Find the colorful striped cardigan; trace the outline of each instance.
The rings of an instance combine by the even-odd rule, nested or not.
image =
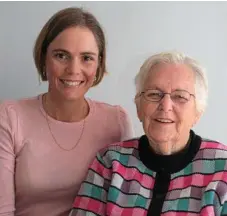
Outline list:
[[[227,146],[214,141],[205,140],[200,137],[191,131],[190,139],[185,149],[178,154],[167,156],[161,156],[156,154],[150,149],[148,140],[145,135],[138,139],[118,143],[110,146],[104,149],[99,153],[89,169],[87,177],[82,184],[74,203],[70,216],[91,216],[95,215],[106,216],[160,216],[222,216],[227,215]]]

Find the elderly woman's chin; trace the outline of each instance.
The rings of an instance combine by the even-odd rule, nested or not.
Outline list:
[[[150,145],[153,151],[157,153],[157,154],[168,155],[169,155],[175,152],[176,151],[174,142],[175,144],[179,138],[179,135],[176,130],[175,125],[168,126],[162,127],[154,127],[154,125],[150,127],[148,127],[147,131],[145,128],[145,132],[149,140]]]

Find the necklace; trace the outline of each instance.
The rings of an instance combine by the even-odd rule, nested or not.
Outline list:
[[[65,151],[70,151],[74,149],[79,143],[82,137],[84,131],[85,123],[85,118],[83,119],[83,123],[80,135],[75,145],[73,146],[69,149],[67,149],[63,147],[59,144],[52,131],[50,125],[47,114],[47,112],[45,112],[45,116],[49,130],[52,137],[56,145],[60,148]],[[46,96],[44,96],[44,101],[47,107],[47,103]]]

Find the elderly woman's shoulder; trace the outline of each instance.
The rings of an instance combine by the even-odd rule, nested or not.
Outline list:
[[[103,156],[110,153],[113,155],[113,154],[120,155],[118,154],[127,155],[131,155],[135,152],[138,151],[139,141],[138,143],[139,138],[133,138],[131,139],[114,143],[109,145],[101,150],[99,153],[100,156]]]
[[[226,159],[227,161],[227,145],[222,143],[218,141],[205,138],[202,138],[202,140],[200,150],[201,151],[203,152],[203,156],[206,157],[208,158],[206,159]]]

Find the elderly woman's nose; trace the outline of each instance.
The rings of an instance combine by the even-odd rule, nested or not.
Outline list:
[[[168,112],[166,111],[170,111],[172,110],[173,102],[169,94],[168,94],[164,95],[164,96],[160,102],[160,107],[163,111]]]

